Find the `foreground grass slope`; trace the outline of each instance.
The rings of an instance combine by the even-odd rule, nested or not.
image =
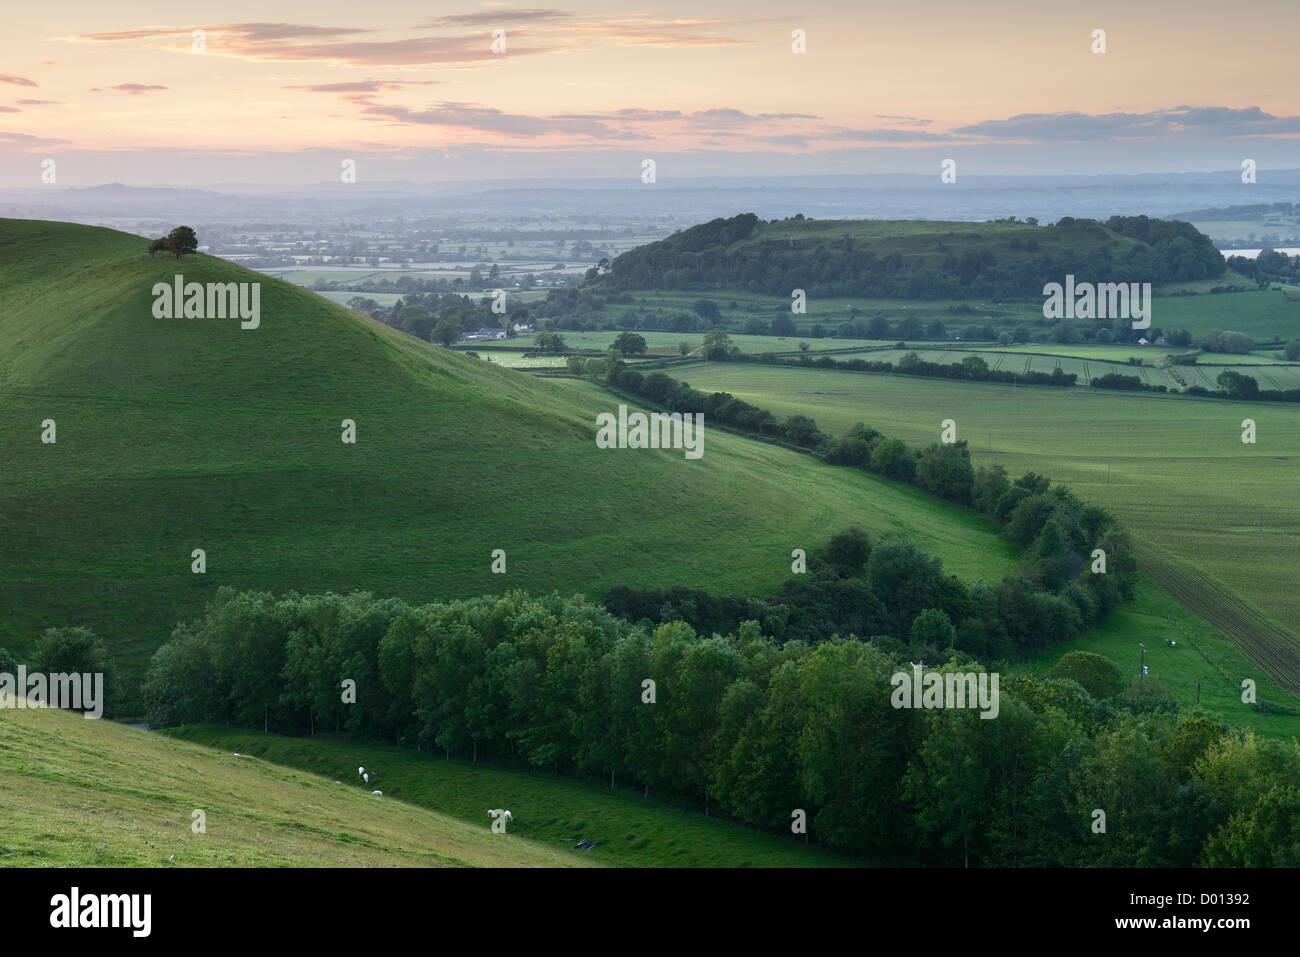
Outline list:
[[[70,224],[0,219],[0,458],[0,644],[21,652],[48,625],[86,624],[98,630],[134,675],[178,620],[195,614],[221,584],[278,591],[368,590],[417,602],[510,589],[601,592],[619,582],[641,587],[688,584],[722,592],[770,592],[789,573],[791,548],[814,549],[850,523],[881,534],[910,534],[964,578],[996,580],[1012,568],[1013,555],[986,521],[913,491],[764,444],[709,431],[702,460],[687,460],[679,450],[597,450],[594,417],[617,402],[599,390],[542,381],[412,339],[307,292],[207,256],[150,259],[140,236]],[[261,327],[242,330],[237,319],[154,319],[152,286],[178,275],[195,282],[262,282]],[[491,552],[507,552],[507,574],[491,574]],[[191,552],[206,550],[207,574],[191,573]],[[343,419],[356,421],[356,445],[340,442]],[[57,444],[39,441],[45,419],[56,420]]]
[[[489,808],[509,808],[514,818],[509,833],[548,845],[570,848],[581,840],[598,841],[596,848],[571,852],[589,861],[621,866],[722,867],[771,866],[846,866],[852,863],[847,857],[676,807],[625,789],[614,792],[598,785],[479,764],[375,744],[363,745],[323,735],[299,739],[208,725],[170,729],[167,734],[229,752],[236,751],[341,780],[355,779],[358,765],[381,771],[384,794],[480,825]]]
[[[516,834],[494,835],[488,826],[472,824],[353,786],[348,778],[326,778],[108,722],[87,720],[78,714],[51,710],[0,710],[0,866],[296,866],[576,866],[595,862],[558,848],[536,843]],[[192,812],[197,809],[206,813],[206,833],[192,833]]]

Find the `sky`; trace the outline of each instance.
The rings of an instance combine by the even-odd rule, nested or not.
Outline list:
[[[131,0],[67,2],[10,6],[0,41],[0,186],[41,186],[42,162],[54,159],[58,185],[202,185],[237,181],[297,185],[339,181],[344,160],[353,161],[359,182],[608,177],[640,182],[645,159],[653,159],[658,183],[696,176],[934,173],[950,158],[959,175],[1091,174],[1239,170],[1243,159],[1255,159],[1259,171],[1300,168],[1300,85],[1293,74],[1300,5],[1293,0],[1152,3],[1019,0],[998,3],[747,0],[569,3],[528,7],[528,0],[335,3],[269,0],[171,5]]]

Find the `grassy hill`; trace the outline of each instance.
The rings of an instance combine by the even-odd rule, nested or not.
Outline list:
[[[494,834],[486,824],[473,824],[385,796],[377,798],[345,777],[328,778],[135,729],[61,710],[0,710],[0,866],[153,867],[274,866],[301,867],[404,866],[578,866],[600,862],[514,834]],[[204,810],[206,833],[192,833],[193,810]]]
[[[597,840],[598,847],[571,852],[590,861],[620,866],[708,867],[850,866],[851,859],[791,840],[758,832],[746,826],[680,808],[626,789],[615,792],[599,785],[439,757],[384,745],[361,745],[323,735],[306,738],[292,738],[208,725],[172,729],[165,733],[220,749],[255,755],[266,760],[342,780],[356,777],[357,766],[382,770],[382,790],[388,796],[454,816],[477,826],[487,825],[486,808],[508,807],[515,819],[510,825],[511,833],[545,845],[570,848],[580,840]]]
[[[146,239],[106,229],[38,221],[0,220],[0,459],[0,644],[21,652],[49,625],[85,624],[102,634],[133,675],[178,620],[195,614],[221,584],[278,591],[368,590],[413,601],[522,589],[601,592],[617,583],[649,588],[685,584],[728,593],[770,591],[788,575],[791,548],[817,549],[835,532],[856,522],[878,537],[907,534],[967,580],[997,580],[1012,568],[1013,552],[984,520],[908,488],[746,439],[709,431],[702,460],[686,460],[680,451],[598,450],[594,416],[617,405],[604,391],[539,380],[412,339],[303,290],[207,256],[149,259]],[[244,330],[235,319],[154,319],[152,287],[179,274],[198,282],[262,282],[261,327]],[[192,549],[206,550],[207,574],[191,573]],[[507,574],[491,574],[491,552],[507,552]],[[356,445],[340,442],[342,419],[356,422]],[[56,420],[57,444],[39,441],[45,419]]]

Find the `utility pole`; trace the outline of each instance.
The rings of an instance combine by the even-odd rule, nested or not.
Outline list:
[[[1106,480],[1106,484],[1109,484],[1111,462],[1108,458],[1107,469]]]
[[[1141,649],[1141,653],[1139,673],[1139,682],[1143,679],[1146,670],[1144,663],[1146,649],[1144,643],[1139,643]]]
[[[1196,703],[1199,708],[1200,702],[1200,696],[1201,684],[1199,678],[1196,683],[1197,695]]]

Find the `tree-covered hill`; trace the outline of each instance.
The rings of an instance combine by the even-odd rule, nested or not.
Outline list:
[[[606,271],[597,267],[588,273],[590,285],[609,292],[651,289],[711,290],[724,288],[786,297],[799,288],[809,296],[932,299],[969,297],[1026,298],[1042,296],[1042,286],[1073,274],[1077,281],[1162,283],[1216,278],[1225,272],[1225,262],[1210,240],[1188,223],[1147,218],[1114,216],[1104,222],[1066,217],[1049,226],[1011,220],[982,223],[864,220],[860,221],[791,219],[766,222],[751,213],[699,225],[619,255]]]

